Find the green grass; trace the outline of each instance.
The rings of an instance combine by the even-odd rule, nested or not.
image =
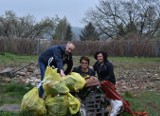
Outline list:
[[[26,93],[32,88],[34,87],[30,84],[26,84],[26,85],[13,82],[9,83],[5,83],[5,85],[1,79],[0,88],[0,92],[4,94],[1,94],[0,97],[0,105],[7,104],[19,103],[20,105],[22,97],[25,93]],[[0,77],[1,78],[2,78],[4,77]]]
[[[140,63],[144,64],[153,63],[160,63],[160,58],[156,57],[146,57],[148,58],[144,57],[111,57],[107,58],[109,59],[113,62],[118,62],[131,63],[135,63],[133,64],[137,63],[136,64]]]
[[[156,92],[151,92],[148,91],[144,92],[135,96],[131,95],[131,93],[129,93],[130,95],[128,96],[128,92],[126,95],[126,92],[123,96],[124,99],[128,101],[129,101],[129,102],[131,105],[131,109],[135,112],[148,112],[149,116],[159,116],[160,114],[160,94]],[[124,113],[125,116],[127,116],[127,113]]]
[[[23,96],[30,90],[34,87],[30,84],[26,84],[26,85],[13,82],[9,83],[5,83],[5,85],[1,79],[0,82],[0,106],[2,106],[4,104],[21,104]],[[8,112],[0,111],[0,116],[32,116],[27,114],[29,113],[25,113],[19,112],[21,113]],[[0,79],[2,78],[4,77],[0,77]]]
[[[156,63],[160,64],[160,58],[158,57],[146,57],[148,58],[142,57],[108,57],[109,60],[115,64],[119,63],[123,64],[121,63],[129,64],[127,63],[135,65],[140,64],[158,64]],[[80,56],[73,56],[74,65],[77,65],[75,66],[79,65],[79,62]],[[89,56],[90,60],[90,65],[92,66],[95,62],[96,61],[93,56]]]
[[[19,55],[8,53],[2,53],[4,54],[0,54],[0,66],[9,66],[7,65],[12,66],[13,64],[13,66],[15,65],[19,65],[23,63],[26,63],[33,62],[37,61],[38,57],[36,56],[25,56]]]
[[[33,62],[37,62],[38,60],[38,56],[25,56],[19,55],[8,53],[3,53],[5,54],[0,54],[0,66],[13,65],[18,65],[24,63]],[[156,63],[160,63],[160,58],[156,57],[149,58],[148,56],[148,58],[140,57],[141,58],[137,57],[109,57],[108,59],[113,62],[118,63],[116,62],[126,63],[137,64],[142,63],[140,64]],[[80,64],[79,63],[80,56],[73,56],[74,65],[76,66]],[[89,56],[90,60],[90,65],[92,66],[94,64],[95,60],[93,57],[94,56]]]

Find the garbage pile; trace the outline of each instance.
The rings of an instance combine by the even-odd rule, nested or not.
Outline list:
[[[72,115],[77,113],[80,109],[80,101],[69,92],[76,92],[84,87],[84,86],[86,82],[84,78],[77,73],[73,72],[65,77],[62,78],[57,71],[57,69],[52,69],[52,68],[48,66],[45,73],[44,80],[36,87],[35,87],[23,96],[22,102],[21,105],[21,110],[24,112],[31,112],[35,115],[42,115],[61,116]],[[39,86],[40,86],[43,82],[44,94],[46,97],[43,99],[39,97]]]
[[[0,71],[0,75],[3,76],[3,81],[7,83],[11,82],[15,81],[14,82],[22,84],[30,84],[34,86],[36,86],[40,83],[41,79],[41,76],[38,64],[37,63],[34,63],[30,64],[25,64],[26,67],[25,68],[22,64],[22,66],[6,67],[2,67],[2,69]]]

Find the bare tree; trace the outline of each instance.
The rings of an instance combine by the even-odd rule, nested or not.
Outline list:
[[[160,12],[159,14],[160,6],[160,0],[128,0],[130,1],[122,0],[101,0],[99,1],[99,5],[97,5],[95,9],[91,9],[86,12],[86,16],[83,20],[88,23],[88,22],[92,22],[93,25],[100,30],[101,34],[105,34],[108,38],[114,38],[118,36],[125,36],[130,33],[135,33],[141,35],[151,36],[153,37],[160,27]]]
[[[40,21],[41,22],[36,22],[35,18],[34,17],[30,15],[22,17],[17,17],[15,13],[11,11],[6,11],[4,16],[1,16],[0,19],[0,36],[11,38],[19,37],[20,38],[28,38],[32,39],[39,38],[43,37],[44,34],[52,32],[50,31],[54,32],[57,22],[58,18],[46,18]]]

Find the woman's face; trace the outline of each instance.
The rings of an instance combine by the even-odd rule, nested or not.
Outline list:
[[[104,61],[104,59],[102,53],[98,53],[100,54],[97,54],[97,61],[101,63],[105,62]]]
[[[84,69],[88,68],[89,65],[87,61],[86,60],[82,60],[81,63],[81,67]]]

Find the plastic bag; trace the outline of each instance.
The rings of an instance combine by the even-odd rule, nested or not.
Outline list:
[[[67,115],[69,110],[68,107],[68,100],[67,95],[58,95],[54,97],[47,97],[45,101],[47,107],[48,113],[48,115],[55,116],[66,116]]]
[[[64,81],[68,88],[72,91],[76,91],[76,92],[81,89],[83,88],[86,83],[85,79],[78,73],[74,72],[70,73],[72,74],[66,76],[63,81]]]
[[[34,88],[24,95],[22,100],[21,107],[21,111],[27,112],[30,111],[28,112],[33,112],[34,114],[35,115],[39,115],[37,116],[41,115],[45,115],[47,113],[44,101],[43,99],[39,97],[38,89],[39,88],[35,87]]]
[[[65,94],[69,93],[69,89],[62,80],[64,79],[58,74],[60,73],[57,73],[57,69],[52,69],[52,68],[48,66],[46,70],[45,75],[43,82],[43,86],[45,95],[50,95],[50,93],[53,97],[54,96],[60,93],[61,94]]]
[[[44,77],[43,81],[45,81],[50,80],[55,82],[58,81],[62,80],[62,79],[59,73],[57,73],[57,69],[54,69],[48,66],[47,66]]]
[[[69,93],[67,94],[68,98],[68,101],[69,105],[68,105],[70,113],[71,115],[72,113],[72,115],[77,113],[80,109],[80,102],[77,98],[73,96]]]

